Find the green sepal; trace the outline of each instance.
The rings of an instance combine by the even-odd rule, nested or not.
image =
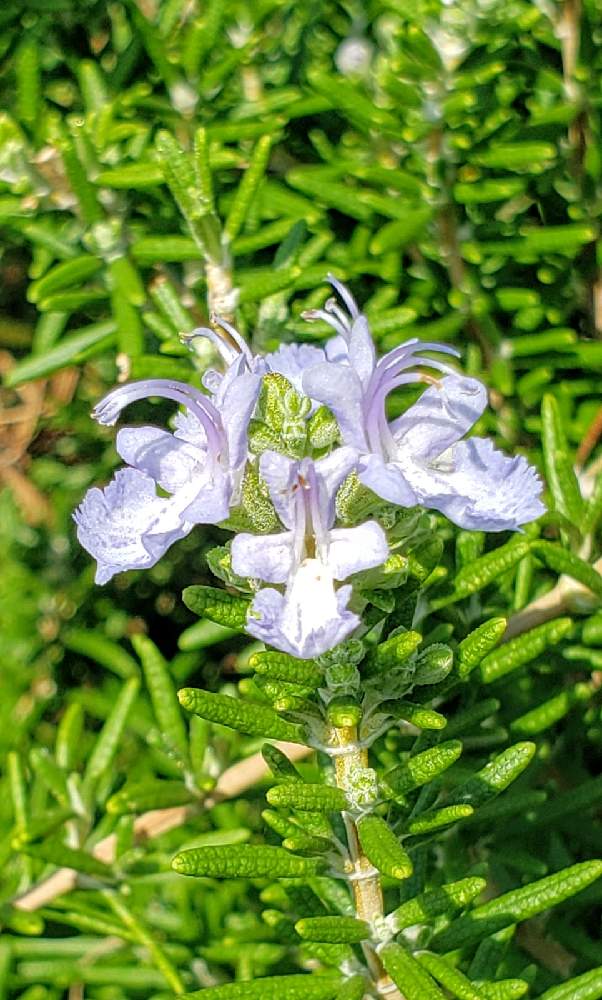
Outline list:
[[[177,853],[172,862],[172,868],[180,874],[196,876],[235,878],[305,878],[319,873],[323,867],[322,859],[295,856],[282,848],[262,845],[229,845],[195,848]]]
[[[333,786],[295,782],[290,784],[281,784],[273,786],[267,793],[266,798],[270,805],[279,808],[286,807],[301,810],[307,812],[341,812],[348,809],[347,798],[342,790]]]
[[[262,534],[272,533],[282,529],[270,497],[268,487],[261,478],[257,469],[253,464],[247,462],[241,489],[241,509],[248,526],[242,529]]]
[[[440,808],[425,812],[408,822],[407,830],[410,835],[420,835],[430,833],[459,821],[469,818],[474,814],[474,809],[471,805],[459,804]]]
[[[184,688],[178,692],[179,703],[187,710],[211,722],[227,726],[238,731],[251,735],[299,743],[305,743],[304,726],[285,720],[269,707],[248,703],[230,696],[211,693],[202,689]]]
[[[468,804],[475,808],[495,797],[519,777],[532,760],[536,750],[536,745],[531,742],[520,742],[502,752],[459,787],[454,790],[449,799],[449,804]]]
[[[482,996],[467,977],[460,971],[440,956],[429,952],[423,952],[416,955],[418,961],[437,982],[459,1000],[483,1000]]]
[[[312,660],[299,660],[285,653],[276,651],[262,651],[252,655],[249,660],[249,664],[257,673],[267,677],[315,689],[323,682],[323,672]]]
[[[500,617],[490,619],[479,626],[474,630],[459,643],[456,655],[457,671],[458,675],[463,681],[467,679],[473,669],[479,665],[484,657],[495,647],[502,637],[506,629],[507,619]]]
[[[400,843],[398,839],[384,819],[375,815],[368,815],[363,817],[358,821],[357,828],[360,843],[367,858],[380,872],[397,880],[402,880],[411,876],[413,872],[413,865],[411,859]]]
[[[460,918],[451,926],[438,933],[433,940],[433,945],[444,952],[470,944],[505,927],[531,918],[580,892],[602,875],[602,861],[593,860],[577,864],[532,883],[511,891],[475,908],[468,914]]]
[[[481,678],[485,684],[491,683],[535,659],[550,647],[557,644],[570,633],[573,627],[573,619],[564,617],[556,619],[538,626],[523,634],[511,640],[498,649],[488,654],[483,660],[480,667]]]
[[[161,781],[149,779],[148,780],[124,785],[122,789],[110,797],[106,804],[106,811],[112,815],[125,815],[129,813],[136,813],[154,809],[160,809],[188,804],[195,798],[182,782],[176,781]]]
[[[445,1000],[444,995],[427,972],[404,946],[392,942],[379,949],[379,956],[388,974],[403,993],[405,1000]]]
[[[336,419],[330,410],[325,406],[320,406],[310,418],[307,423],[307,434],[309,443],[312,448],[318,451],[333,447],[339,439],[340,433]]]
[[[454,581],[454,593],[457,598],[464,598],[482,589],[513,567],[530,552],[531,542],[523,537],[516,537],[507,543],[488,553],[459,570]]]
[[[538,540],[532,543],[532,551],[549,567],[557,573],[566,575],[578,581],[591,591],[598,598],[602,599],[602,577],[592,565],[555,543]]]
[[[181,596],[186,606],[201,618],[206,618],[222,626],[244,630],[247,619],[247,614],[250,603],[247,599],[229,594],[226,590],[200,585],[186,587]]]
[[[469,877],[442,886],[436,889],[425,892],[404,903],[394,911],[390,916],[392,923],[398,931],[415,924],[426,924],[432,922],[436,917],[446,914],[452,915],[456,911],[464,908],[478,896],[486,888],[486,881],[478,877]]]
[[[295,923],[295,930],[304,940],[331,943],[358,943],[370,937],[370,928],[366,922],[353,917],[339,916],[324,916],[326,917],[303,918]]]
[[[462,752],[462,743],[458,740],[450,740],[422,752],[413,757],[408,758],[403,764],[386,773],[383,780],[385,785],[390,787],[394,794],[403,794],[428,783],[446,770],[458,759]]]

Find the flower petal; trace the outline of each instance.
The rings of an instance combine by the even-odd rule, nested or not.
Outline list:
[[[171,433],[152,426],[122,428],[116,438],[116,449],[123,460],[129,465],[148,475],[165,490],[174,493],[189,483],[192,477],[198,474],[208,459],[206,452],[199,447],[177,438]]]
[[[363,386],[367,386],[376,366],[376,351],[367,319],[364,315],[359,315],[353,322],[349,344],[349,363],[358,375]]]
[[[332,576],[319,560],[309,559],[302,562],[284,596],[274,589],[266,588],[258,592],[252,604],[247,622],[247,630],[251,635],[280,650],[302,659],[309,659],[320,655],[342,642],[359,624],[360,618],[346,608],[352,588],[348,585],[335,590]]]
[[[298,462],[279,453],[271,451],[266,451],[260,457],[260,473],[268,487],[273,504],[282,523],[288,528],[292,528],[295,522],[296,502],[294,487],[298,482],[299,468]]]
[[[294,540],[293,533],[289,531],[273,535],[254,535],[243,533],[236,535],[231,543],[232,570],[239,576],[258,579],[271,583],[285,583],[292,569],[294,552],[293,548]]]
[[[447,376],[436,385],[428,388],[413,406],[389,426],[400,450],[414,459],[429,460],[435,458],[460,439],[475,423],[487,406],[487,390],[478,380],[459,376]]]
[[[327,558],[328,566],[336,580],[343,580],[355,573],[381,565],[387,559],[389,552],[387,541],[382,529],[375,521],[369,521],[356,527],[335,529],[330,532]]]
[[[335,449],[331,454],[314,463],[318,492],[317,503],[319,508],[321,524],[326,528],[330,528],[335,519],[335,502],[337,491],[345,479],[358,464],[358,456],[356,450],[350,447],[341,447]]]
[[[404,507],[414,507],[419,501],[401,466],[393,463],[388,463],[378,455],[367,455],[361,459],[359,467],[359,477],[362,483],[373,491],[376,495],[389,502]]]
[[[540,499],[542,485],[536,473],[523,456],[508,457],[495,449],[490,440],[478,438],[471,438],[456,445],[428,467],[408,466],[403,469],[410,480],[421,503],[438,510],[461,527],[473,530],[495,531],[514,530],[542,515],[546,510]]]
[[[104,490],[96,488],[89,490],[74,516],[77,526],[78,540],[98,562],[96,583],[106,583],[114,575],[125,570],[153,566],[169,547],[191,530],[192,525],[183,521],[172,499],[156,496],[154,480],[136,469],[119,470]]]
[[[308,370],[303,377],[303,387],[305,394],[329,407],[336,418],[345,443],[364,451],[368,450],[364,427],[363,388],[358,374],[351,368],[343,364],[325,363]]]
[[[325,354],[323,349],[307,344],[287,344],[281,346],[277,351],[267,355],[265,359],[267,366],[270,371],[279,373],[286,377],[298,392],[303,393],[302,378],[305,370],[325,362]]]
[[[248,372],[244,366],[245,360],[243,356],[228,370],[221,382],[214,401],[220,412],[228,444],[228,459],[231,470],[237,470],[247,459],[247,436],[249,422],[255,408],[261,386],[261,375]]]

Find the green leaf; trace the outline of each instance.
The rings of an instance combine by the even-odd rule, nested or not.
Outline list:
[[[332,811],[341,812],[349,808],[345,793],[340,789],[333,786],[295,782],[289,784],[280,784],[275,786],[268,791],[266,797],[270,805],[280,808],[285,807],[306,811],[328,812]]]
[[[211,722],[221,724],[247,734],[300,743],[305,743],[304,729],[301,725],[286,721],[270,708],[245,702],[232,697],[208,692],[200,689],[184,688],[178,692],[179,703],[187,710],[200,716]]]
[[[581,975],[572,978],[565,982],[550,988],[538,996],[537,1000],[598,1000],[602,995],[602,965]]]
[[[398,880],[403,880],[412,875],[413,869],[412,861],[385,820],[375,815],[368,815],[363,817],[358,821],[357,828],[360,843],[365,854],[372,865],[382,873]]]
[[[439,956],[429,952],[422,952],[417,954],[418,962],[428,971],[430,975],[455,997],[459,1000],[483,1000],[482,995],[462,972]]]
[[[602,875],[602,861],[594,860],[574,865],[540,880],[509,892],[477,907],[468,914],[460,918],[451,926],[436,934],[433,943],[443,952],[467,945],[514,923],[518,923],[531,918],[580,892]]]
[[[111,764],[118,750],[130,711],[139,692],[140,684],[138,678],[132,677],[124,684],[116,701],[98,736],[88,761],[84,775],[84,786],[90,788]]]
[[[485,888],[487,883],[484,879],[476,877],[470,877],[444,885],[439,888],[425,892],[404,903],[391,914],[391,921],[394,927],[399,931],[414,924],[423,924],[432,922],[436,917],[445,914],[453,914],[456,910],[464,908],[478,896]]]
[[[317,688],[323,681],[323,672],[313,661],[305,660],[299,660],[285,653],[274,651],[262,651],[252,655],[249,660],[249,665],[259,674],[270,678],[313,688]]]
[[[578,581],[594,593],[597,597],[602,599],[602,577],[592,565],[555,543],[539,540],[532,543],[532,550],[545,564],[558,573],[567,575]]]
[[[336,994],[335,1000],[363,1000],[367,986],[365,977],[361,974],[357,974],[346,980]]]
[[[97,272],[103,266],[103,261],[97,256],[83,254],[77,258],[59,263],[52,268],[41,278],[30,284],[27,295],[29,302],[38,303],[57,291],[74,287],[87,279]]]
[[[506,979],[493,982],[491,981],[475,981],[483,1000],[520,1000],[529,990],[529,983],[521,979]]]
[[[537,658],[548,649],[557,644],[570,633],[573,627],[573,621],[569,618],[559,618],[549,622],[545,623],[511,640],[495,651],[489,654],[483,659],[480,669],[482,679],[485,684],[493,683],[502,677]]]
[[[266,763],[277,780],[289,782],[294,781],[303,781],[302,777],[284,752],[272,744],[267,743],[263,745],[261,752]]]
[[[463,598],[482,589],[518,563],[530,550],[530,543],[527,539],[516,537],[507,543],[488,553],[459,570],[454,582],[454,592],[457,597]]]
[[[370,651],[366,659],[365,666],[369,675],[379,672],[384,672],[406,662],[422,641],[422,635],[414,631],[402,631],[384,641]]]
[[[488,653],[498,644],[506,629],[507,619],[499,617],[490,619],[479,626],[460,642],[456,655],[457,669],[458,675],[462,680],[466,680],[473,669],[479,665],[484,657]]]
[[[406,948],[399,944],[389,943],[379,950],[379,956],[386,970],[402,992],[406,1000],[445,1000],[444,995],[431,977]]]
[[[69,847],[56,838],[40,843],[24,844],[20,848],[23,852],[57,866],[69,868],[86,875],[111,881],[113,874],[111,868],[103,862],[93,856],[86,851]]]
[[[17,363],[4,377],[4,384],[9,387],[15,387],[23,383],[48,376],[67,366],[81,363],[83,359],[101,353],[116,342],[117,325],[110,319],[71,332],[44,354],[30,356]]]
[[[407,827],[408,833],[412,835],[418,835],[430,833],[446,826],[470,817],[474,814],[474,809],[471,805],[463,804],[443,807],[430,811],[425,812],[416,818],[410,820]]]
[[[230,242],[234,240],[242,228],[251,206],[253,200],[266,171],[273,141],[273,135],[267,134],[258,139],[250,158],[249,164],[238,187],[224,225],[224,236]]]
[[[106,804],[106,809],[109,814],[121,816],[131,813],[138,813],[153,809],[163,809],[188,804],[195,798],[182,782],[176,781],[160,781],[148,779],[144,781],[126,784],[121,790],[110,797]]]
[[[295,930],[304,940],[333,943],[357,943],[370,938],[370,927],[366,922],[352,917],[340,916],[326,917],[303,918],[295,923]]]
[[[584,505],[572,462],[569,456],[567,443],[557,402],[554,396],[547,394],[543,397],[541,413],[542,429],[542,443],[546,476],[555,509],[579,529],[581,528],[584,512]]]
[[[523,736],[532,736],[545,731],[564,717],[575,705],[587,700],[592,697],[593,691],[590,685],[583,683],[579,683],[560,692],[512,721],[510,727],[513,733]]]
[[[227,591],[205,586],[189,586],[183,591],[182,598],[187,607],[200,617],[206,618],[220,625],[234,629],[244,630],[247,619],[247,613],[250,602],[243,598],[231,595]]]
[[[384,781],[395,793],[403,794],[430,782],[446,770],[458,759],[462,752],[462,743],[458,740],[447,741],[407,759],[404,763],[386,773]]]
[[[156,646],[147,636],[141,634],[132,636],[132,644],[141,662],[147,687],[150,693],[154,714],[160,729],[162,738],[170,751],[182,762],[188,761],[188,738],[174,684],[167,663]]]
[[[454,790],[449,799],[450,804],[468,804],[475,808],[496,796],[516,780],[532,760],[536,750],[535,744],[530,742],[518,743],[499,754],[491,761],[459,787]]]
[[[439,730],[445,727],[447,721],[444,716],[432,709],[419,705],[408,702],[404,700],[384,703],[386,708],[395,718],[400,718],[411,723],[419,728],[431,730]]]
[[[277,847],[254,845],[229,845],[195,848],[181,852],[172,860],[172,866],[175,871],[184,875],[233,878],[275,878],[279,877],[304,878],[318,874],[324,866],[321,859],[295,856],[284,849]]]
[[[303,974],[260,978],[247,982],[243,981],[208,987],[192,993],[182,994],[181,1000],[334,1000],[341,982],[340,975],[324,974]]]
[[[110,670],[123,679],[139,675],[138,665],[133,657],[117,643],[97,632],[81,628],[69,628],[62,637],[63,642],[66,648],[89,658],[98,664]]]

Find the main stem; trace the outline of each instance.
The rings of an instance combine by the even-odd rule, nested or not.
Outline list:
[[[348,872],[353,891],[356,917],[371,924],[384,916],[383,896],[380,876],[362,851],[355,820],[351,814],[346,812],[342,815],[346,829],[349,855]],[[331,734],[331,744],[337,751],[335,758],[335,773],[337,786],[346,793],[352,792],[353,774],[368,767],[368,751],[357,746],[358,735],[356,726],[333,727]],[[405,1000],[385,970],[374,946],[368,941],[362,945],[366,961],[378,993],[390,1000]]]

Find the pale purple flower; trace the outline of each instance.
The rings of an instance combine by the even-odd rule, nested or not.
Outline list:
[[[260,459],[260,472],[269,489],[274,506],[286,530],[274,535],[239,534],[232,542],[232,568],[238,575],[285,586],[284,592],[271,588],[262,588],[255,596],[247,622],[247,632],[266,643],[302,659],[316,657],[344,640],[359,624],[359,617],[347,607],[353,588],[348,584],[337,588],[335,584],[360,571],[382,564],[389,554],[386,539],[381,527],[371,520],[355,528],[334,528],[336,491],[355,466],[358,458],[354,449],[343,447],[317,462],[306,459],[298,462],[274,452],[265,452]]]
[[[399,345],[377,362],[368,324],[348,290],[335,279],[330,279],[347,308],[348,314],[332,299],[324,309],[306,314],[307,319],[323,318],[338,334],[326,346],[328,361],[306,371],[302,381],[305,393],[329,407],[337,419],[344,442],[360,452],[359,475],[362,482],[385,500],[404,507],[418,505],[439,510],[462,528],[491,531],[514,529],[540,516],[545,509],[539,498],[542,486],[538,476],[522,456],[508,457],[496,450],[488,440],[479,438],[463,439],[487,406],[487,391],[478,380],[458,375],[446,363],[423,356],[426,350],[455,355],[459,352],[444,344],[424,343],[415,338]],[[431,383],[419,400],[394,422],[388,423],[385,407],[387,397],[396,387],[417,382]],[[416,370],[425,367],[445,374],[440,380]]]
[[[141,398],[157,396],[167,398],[185,407],[185,412],[177,413],[175,434],[152,426],[123,428],[118,434],[116,445],[119,453],[130,468],[121,471],[104,491],[94,488],[89,491],[75,515],[80,543],[98,560],[97,582],[106,583],[116,572],[152,566],[174,542],[185,535],[198,523],[216,523],[227,518],[247,456],[246,443],[247,428],[259,388],[243,375],[232,398],[227,393],[222,412],[199,390],[179,382],[159,379],[132,383],[113,390],[95,407],[94,416],[102,424],[113,425],[123,408]],[[170,495],[158,496],[157,486]]]

